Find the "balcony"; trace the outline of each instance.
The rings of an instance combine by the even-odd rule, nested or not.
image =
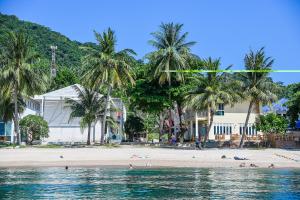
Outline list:
[[[196,114],[194,110],[189,110],[185,112],[184,115],[184,119],[189,121],[191,120],[195,120]],[[207,111],[197,111],[197,116],[198,120],[207,120]]]

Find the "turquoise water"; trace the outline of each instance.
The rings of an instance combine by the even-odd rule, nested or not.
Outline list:
[[[0,169],[0,199],[108,199],[300,199],[300,170],[286,169],[182,169],[174,168],[170,169],[166,168],[162,169],[136,169],[130,170],[126,169],[106,168],[70,168],[66,170],[63,168],[29,168],[27,169]]]

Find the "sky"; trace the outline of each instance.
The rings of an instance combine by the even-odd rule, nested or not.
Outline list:
[[[48,27],[67,36],[72,40],[83,42],[95,42],[93,30],[101,32],[110,27],[116,32],[118,41],[117,49],[132,48],[138,53],[138,58],[142,58],[154,49],[147,43],[152,37],[150,33],[157,31],[160,24],[169,22],[180,23],[184,24],[184,31],[189,33],[187,40],[197,42],[191,51],[202,58],[221,58],[222,68],[233,65],[233,69],[244,69],[243,58],[250,49],[255,50],[265,47],[266,55],[276,59],[272,68],[280,70],[300,70],[300,0],[192,0],[101,0],[0,0],[0,13],[15,15],[23,20],[34,22]],[[280,81],[286,84],[300,82],[300,73],[272,73],[271,75],[275,81]]]

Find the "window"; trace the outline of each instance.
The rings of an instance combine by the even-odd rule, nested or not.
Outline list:
[[[218,104],[218,108],[216,112],[216,115],[223,116],[224,116],[224,104]]]
[[[0,136],[4,136],[5,134],[5,123],[4,122],[0,122]]]
[[[252,124],[248,124],[246,131],[246,135],[257,135],[257,132],[254,125]],[[244,132],[244,124],[240,124],[240,134],[241,136]]]
[[[228,123],[224,123],[220,124],[216,123],[215,125],[214,123],[214,134],[217,135],[224,135],[224,134],[228,135],[232,134],[233,127],[232,129],[233,124]]]

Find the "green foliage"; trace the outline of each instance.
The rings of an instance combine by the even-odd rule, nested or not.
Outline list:
[[[58,67],[58,77],[53,81],[47,85],[47,90],[51,91],[71,84],[78,83],[79,76],[82,75],[84,69],[81,66],[81,58],[86,54],[83,49],[78,47],[84,47],[99,48],[93,43],[82,43],[75,41],[73,41],[59,33],[51,30],[51,29],[41,25],[25,21],[19,20],[16,16],[10,15],[5,15],[0,13],[0,35],[4,35],[7,31],[19,31],[21,30],[27,34],[30,38],[31,43],[29,44],[34,52],[38,52],[39,56],[39,63],[33,63],[33,66],[44,73],[50,78],[51,52],[50,46],[53,45],[57,46],[58,48],[56,52],[56,63]]]
[[[156,81],[153,81],[145,79],[138,79],[135,86],[128,89],[128,94],[130,98],[130,101],[131,109],[136,109],[140,110],[144,112],[154,113],[157,114],[162,111],[166,108],[170,107],[170,102],[168,98],[168,87],[164,87],[159,85]]]
[[[298,120],[300,112],[300,84],[298,84],[299,86],[299,88],[295,88],[295,93],[291,94],[291,95],[287,103],[286,103],[288,107],[288,111],[287,114],[290,120],[290,123],[292,127],[295,127],[296,123],[297,119]]]
[[[137,116],[131,115],[129,115],[124,125],[126,134],[128,134],[131,141],[133,139],[134,135],[134,134],[143,132],[145,129],[143,119]]]
[[[14,102],[11,95],[11,91],[6,91],[6,95],[4,91],[0,91],[0,120],[5,122],[12,121],[14,118],[14,109],[15,107]],[[20,114],[24,112],[26,104],[20,95],[18,95],[18,113]]]
[[[46,87],[46,78],[42,72],[32,66],[39,61],[38,56],[33,50],[31,45],[31,41],[28,35],[22,31],[13,32],[11,31],[9,32],[5,32],[0,39],[0,42],[2,53],[6,59],[6,63],[1,69],[0,83],[4,90],[11,89],[17,89],[18,94],[25,94],[29,96],[45,91]]]
[[[108,28],[108,30],[101,33],[94,32],[98,44],[98,48],[88,47],[81,48],[88,53],[82,60],[82,64],[86,69],[84,77],[84,81],[90,86],[98,88],[103,83],[112,87],[116,86],[120,88],[120,87],[125,85],[129,82],[134,84],[134,81],[131,69],[131,63],[135,61],[133,57],[136,53],[130,49],[124,49],[120,51],[116,51],[116,37],[115,32]]]
[[[258,106],[262,104],[269,104],[277,100],[277,94],[280,94],[281,86],[273,82],[271,78],[269,77],[269,73],[265,72],[264,73],[258,72],[253,72],[249,73],[240,73],[235,77],[241,84],[240,90],[242,91],[243,96],[244,100],[250,101],[249,104],[247,116],[245,122],[243,134],[241,138],[240,147],[243,147],[244,143],[244,140],[246,132],[246,127],[248,126],[248,122],[251,111],[254,105]],[[255,52],[251,50],[248,54],[247,53],[244,58],[245,70],[271,70],[274,61],[271,57],[267,57],[265,53],[264,48],[262,48]]]
[[[159,133],[150,133],[146,136],[148,136],[148,141],[150,141],[155,140],[153,139],[159,140]]]
[[[288,126],[288,122],[284,117],[277,115],[274,113],[270,113],[266,115],[261,115],[257,120],[256,125],[256,129],[266,134],[284,134]]]
[[[88,128],[88,134],[87,143],[89,146],[90,142],[90,138],[91,124],[94,123],[102,117],[103,119],[104,107],[105,107],[104,100],[104,96],[100,97],[98,93],[96,91],[86,88],[80,88],[76,85],[72,87],[76,90],[79,100],[69,99],[66,100],[67,107],[71,108],[72,111],[70,115],[70,120],[71,120],[77,117],[81,117],[80,121],[80,125],[82,129]]]
[[[43,138],[47,138],[48,137],[49,129],[47,121],[45,121],[42,117],[34,115],[29,115],[20,120],[20,128],[23,135],[24,136],[27,138],[27,143],[32,144],[33,141],[35,140],[39,140]]]
[[[157,115],[152,113],[144,112],[143,114],[144,118],[143,116],[143,121],[146,133],[148,134],[150,133],[157,132],[160,131],[156,128],[158,128],[158,122],[157,117],[158,117]]]
[[[24,21],[20,20],[15,16],[11,15],[5,15],[0,13],[0,35],[3,35],[4,32],[10,31],[25,30],[28,35],[30,35],[33,45],[34,51],[39,52],[41,59],[51,60],[51,51],[50,46],[53,45],[58,46],[57,53],[56,52],[58,66],[65,66],[71,69],[75,72],[78,72],[80,68],[80,59],[85,53],[78,47],[83,46],[96,46],[92,43],[80,43],[76,41],[72,41],[66,37],[59,33],[51,30],[51,29],[41,25],[34,23]]]
[[[269,73],[265,72],[263,73],[254,72],[250,73],[240,73],[236,78],[241,81],[242,85],[241,89],[243,92],[244,98],[254,102],[259,102],[265,104],[271,103],[277,100],[277,93],[280,92],[280,86],[272,81],[273,80],[269,77]],[[266,57],[265,53],[264,48],[262,48],[255,52],[251,50],[248,54],[246,54],[244,59],[245,65],[245,70],[271,70],[274,60],[270,57]]]
[[[116,36],[114,31],[108,28],[108,30],[101,33],[94,32],[98,44],[97,48],[87,47],[81,48],[87,52],[87,54],[82,60],[82,64],[86,69],[84,75],[84,82],[89,86],[93,88],[107,87],[107,93],[105,105],[103,125],[102,126],[102,133],[106,133],[106,122],[107,110],[110,103],[108,99],[110,98],[113,88],[116,87],[122,91],[121,87],[128,86],[128,83],[134,84],[134,80],[132,72],[131,65],[134,61],[133,56],[137,54],[131,49],[124,49],[120,51],[116,51]],[[104,134],[101,135],[101,144],[105,143],[104,142]]]
[[[176,72],[171,73],[167,70],[181,70],[189,68],[188,64],[188,60],[194,56],[190,52],[190,47],[196,43],[194,42],[186,42],[186,37],[188,36],[188,32],[182,33],[183,24],[165,23],[161,23],[159,31],[152,33],[153,39],[148,42],[158,50],[153,52],[148,55],[148,59],[150,60],[150,65],[154,67],[153,71],[154,77],[159,79],[159,83],[162,84],[168,82],[170,85],[171,81],[171,75],[174,75],[177,81],[183,81],[184,77],[182,73]]]
[[[0,86],[1,92],[10,91],[8,94],[10,94],[9,98],[13,99],[14,105],[14,120],[15,130],[17,137],[17,143],[20,144],[21,142],[21,136],[19,130],[19,114],[18,97],[22,98],[28,96],[32,96],[40,93],[46,90],[46,84],[47,80],[42,71],[37,68],[34,68],[34,64],[38,63],[38,55],[32,50],[30,37],[22,31],[9,31],[2,34],[0,40],[0,44],[1,56],[3,56],[4,62],[0,63],[2,64],[0,71]]]
[[[60,67],[58,71],[56,77],[52,80],[50,89],[53,90],[59,89],[65,87],[72,85],[73,85],[80,82],[79,79],[79,77],[70,69],[66,67]]]
[[[209,109],[213,115],[217,109],[218,104],[228,104],[232,105],[240,99],[240,93],[235,90],[236,82],[230,79],[225,73],[220,73],[210,72],[204,75],[198,75],[193,77],[194,86],[186,97],[186,102],[187,106],[199,110],[205,110]],[[220,59],[213,60],[211,57],[203,61],[206,70],[220,70]]]

